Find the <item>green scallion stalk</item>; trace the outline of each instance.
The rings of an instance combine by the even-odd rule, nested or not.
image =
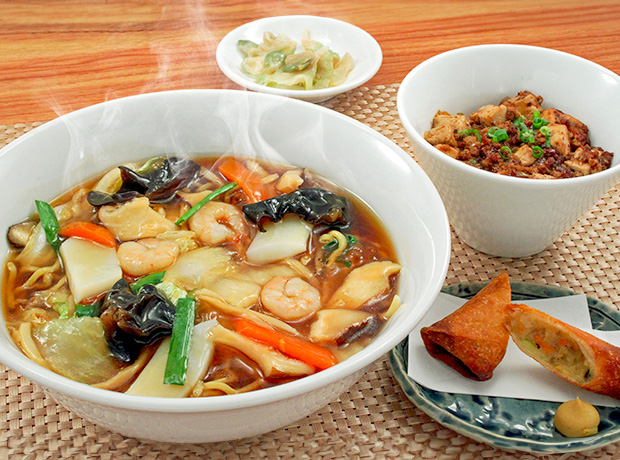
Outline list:
[[[176,221],[175,224],[179,225],[186,221],[191,217],[203,206],[210,201],[214,199],[220,195],[236,187],[238,183],[234,182],[230,182],[212,192],[191,208]]]
[[[58,253],[61,245],[61,240],[58,232],[60,228],[55,212],[52,206],[46,202],[37,200],[35,200],[36,207],[40,218],[40,221],[46,235],[48,241],[56,253]]]
[[[101,306],[99,302],[96,302],[90,305],[78,304],[75,305],[75,317],[98,317],[101,313]]]
[[[143,286],[149,284],[154,285],[158,284],[162,281],[166,271],[161,271],[159,272],[153,273],[145,276],[135,281],[135,282],[131,283],[130,287],[133,292],[137,294]]]
[[[164,384],[184,385],[186,379],[191,341],[194,324],[196,307],[196,300],[189,298],[182,298],[177,302],[176,311],[170,343],[170,346],[163,381]]]
[[[534,158],[541,158],[543,154],[543,150],[541,147],[537,146],[533,146],[532,149],[532,154]]]

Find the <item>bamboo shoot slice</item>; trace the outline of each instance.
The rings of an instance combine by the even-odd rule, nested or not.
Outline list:
[[[212,360],[214,347],[210,332],[212,327],[218,323],[214,319],[194,326],[190,350],[187,375],[184,385],[163,384],[163,379],[170,346],[170,337],[163,340],[155,354],[138,377],[126,392],[128,394],[146,396],[177,398],[186,397],[198,381],[203,378]]]

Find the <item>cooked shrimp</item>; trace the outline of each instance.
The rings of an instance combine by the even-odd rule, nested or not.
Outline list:
[[[179,246],[173,241],[154,238],[146,238],[135,241],[123,242],[118,248],[117,255],[121,269],[126,273],[133,276],[141,276],[162,270],[173,264],[176,260],[180,252]]]
[[[249,230],[242,212],[234,206],[223,202],[211,201],[198,210],[188,221],[189,228],[197,234],[199,239],[206,244],[217,245],[227,242],[239,243],[249,238]]]
[[[298,277],[288,277],[278,276],[267,282],[263,287],[260,294],[260,298],[263,306],[272,313],[278,317],[286,321],[294,321],[309,317],[318,311],[321,307],[320,292],[314,287],[305,281]]]

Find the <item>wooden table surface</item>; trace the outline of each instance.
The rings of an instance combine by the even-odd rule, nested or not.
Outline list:
[[[551,1],[529,0],[356,1],[196,0],[116,0],[110,1],[0,0],[0,124],[51,120],[58,115],[110,99],[154,91],[191,88],[240,88],[221,73],[215,62],[215,52],[218,42],[227,32],[249,21],[268,16],[298,14],[328,16],[352,23],[364,29],[375,37],[383,49],[384,59],[381,69],[367,85],[383,85],[399,83],[413,66],[438,53],[463,46],[491,43],[515,43],[549,47],[579,55],[620,73],[620,0],[579,0]]]

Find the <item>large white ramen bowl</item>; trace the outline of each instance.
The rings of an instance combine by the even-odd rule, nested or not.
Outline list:
[[[556,50],[522,45],[482,45],[453,50],[433,57],[414,68],[403,81],[398,91],[397,102],[399,116],[413,146],[416,158],[437,187],[446,206],[451,224],[463,242],[476,249],[492,255],[510,257],[530,256],[547,248],[591,208],[620,177],[620,76],[588,60]],[[543,108],[554,107],[581,120],[589,127],[592,145],[615,153],[611,169],[588,176],[556,180],[537,180],[505,176],[478,169],[452,158],[438,150],[424,139],[424,132],[430,129],[433,118],[438,110],[468,114],[486,104],[498,104],[502,98],[515,96],[522,89],[544,97]]]
[[[288,98],[241,91],[211,90],[188,90],[146,94],[107,102],[74,112],[46,124],[23,136],[0,151],[0,180],[3,196],[0,205],[0,230],[6,232],[9,226],[34,213],[34,199],[50,200],[69,188],[120,163],[167,153],[191,156],[228,152],[307,167],[354,192],[376,211],[392,236],[402,268],[399,290],[403,305],[372,344],[354,356],[327,370],[283,385],[244,394],[206,398],[174,399],[133,396],[99,389],[67,379],[39,366],[25,357],[13,343],[3,323],[0,329],[0,359],[4,364],[43,387],[58,402],[87,420],[128,436],[169,442],[212,442],[247,437],[285,426],[315,411],[335,398],[358,380],[369,366],[407,336],[429,308],[444,283],[450,256],[450,236],[447,216],[438,193],[428,178],[412,159],[393,143],[373,130],[352,119],[322,107]],[[0,252],[7,253],[7,241],[2,238]]]

